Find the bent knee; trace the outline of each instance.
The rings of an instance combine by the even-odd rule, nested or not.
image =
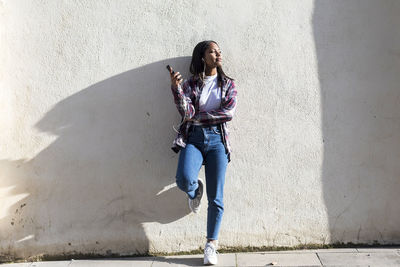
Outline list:
[[[178,188],[185,192],[188,192],[193,191],[197,189],[197,182],[194,180],[193,180],[186,176],[181,176],[183,177],[176,177],[176,183]]]

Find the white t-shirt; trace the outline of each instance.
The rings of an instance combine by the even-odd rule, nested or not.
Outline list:
[[[205,76],[204,81],[204,87],[203,87],[199,101],[199,107],[200,111],[205,111],[205,112],[217,109],[220,107],[221,97],[221,89],[218,85],[218,81],[217,77],[218,73],[212,76]]]

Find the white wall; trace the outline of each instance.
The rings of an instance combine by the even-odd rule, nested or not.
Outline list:
[[[206,207],[197,215],[189,213],[185,194],[174,187],[177,156],[170,148],[174,133],[172,126],[180,121],[169,88],[169,76],[164,66],[169,64],[187,75],[192,50],[200,40],[215,39],[223,51],[226,74],[235,77],[238,88],[238,107],[236,116],[230,125],[233,154],[228,169],[225,190],[225,211],[220,236],[220,246],[289,246],[343,242],[388,244],[400,242],[400,210],[399,206],[400,178],[400,72],[399,2],[394,0],[378,1],[226,1],[84,1],[4,1],[0,2],[0,208],[0,258],[27,257],[40,254],[57,255],[78,253],[117,254],[188,251],[204,245],[206,230]]]

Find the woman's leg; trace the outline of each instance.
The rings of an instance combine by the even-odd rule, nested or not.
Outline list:
[[[195,145],[188,143],[185,148],[183,148],[180,152],[177,170],[176,177],[176,184],[182,191],[186,192],[191,199],[195,198],[197,193],[196,191],[198,187],[198,175],[203,161],[203,157],[201,152]]]
[[[223,192],[225,180],[225,176],[228,160],[224,145],[220,141],[220,143],[207,152],[206,159],[205,171],[206,179],[206,189],[208,201],[207,231],[207,240],[218,240],[219,231],[222,219],[224,209],[223,198]]]

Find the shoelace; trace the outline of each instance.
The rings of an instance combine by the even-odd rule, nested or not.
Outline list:
[[[206,246],[205,250],[205,254],[208,256],[213,255],[213,253],[219,254],[218,252],[214,247],[210,246]]]
[[[195,206],[199,205],[200,202],[198,198],[196,196],[196,198],[192,200],[194,205],[197,205]]]
[[[200,194],[198,194],[193,200],[192,198],[193,203],[195,206],[199,206],[201,201],[200,198]]]

